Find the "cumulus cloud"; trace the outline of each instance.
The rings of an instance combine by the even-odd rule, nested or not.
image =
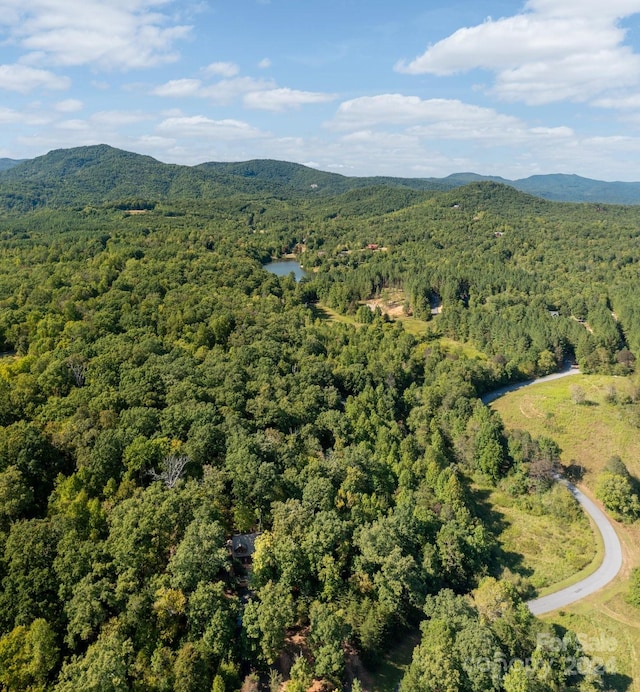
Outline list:
[[[235,63],[227,62],[214,62],[207,66],[204,71],[209,74],[219,75],[223,77],[230,78],[235,76],[239,73],[240,69]]]
[[[82,110],[84,106],[83,102],[77,99],[66,99],[55,104],[55,110],[62,113],[67,113],[76,112]]]
[[[0,124],[5,125],[19,124],[24,125],[45,125],[50,123],[50,117],[41,114],[19,111],[5,107],[0,107]]]
[[[87,131],[91,128],[89,124],[86,120],[78,119],[68,119],[56,123],[56,128],[63,130],[78,132]]]
[[[191,138],[200,138],[230,140],[254,139],[264,137],[265,133],[245,122],[232,119],[214,120],[201,115],[193,116],[167,118],[158,125],[157,130],[161,135],[176,138],[182,137]]]
[[[202,80],[185,78],[181,79],[171,80],[153,89],[151,93],[158,96],[182,98],[188,96],[198,96],[202,86]]]
[[[275,88],[275,83],[271,80],[255,79],[251,77],[237,77],[232,79],[225,79],[202,89],[200,95],[211,100],[216,103],[222,105],[230,104],[247,93],[266,90]]]
[[[179,98],[192,97],[205,98],[218,105],[228,105],[240,99],[246,108],[278,112],[299,108],[304,105],[329,102],[336,99],[337,95],[333,94],[298,90],[280,87],[273,80],[236,75],[225,78],[211,84],[197,78],[184,78],[171,80],[152,89],[150,93],[157,96]],[[234,63],[213,63],[203,70],[209,74],[234,75],[238,68]]]
[[[509,130],[522,130],[522,122],[517,118],[501,114],[492,109],[466,104],[458,100],[450,99],[421,99],[417,97],[398,94],[383,94],[375,96],[358,98],[343,102],[339,107],[335,117],[327,126],[338,129],[360,129],[377,125],[390,125],[421,126],[424,132],[429,130],[441,136],[446,133],[455,138],[460,139],[480,137],[489,133],[505,135]]]
[[[298,108],[303,105],[329,102],[336,99],[338,95],[315,92],[302,91],[285,88],[278,88],[260,91],[253,91],[246,94],[243,99],[245,106],[251,108],[279,112],[294,108]]]
[[[561,100],[585,101],[611,88],[625,87],[638,83],[640,76],[640,56],[624,45],[625,31],[618,23],[621,18],[640,12],[640,0],[613,0],[607,3],[596,0],[530,0],[521,14],[496,20],[490,19],[477,26],[462,28],[428,48],[424,53],[408,63],[401,60],[396,66],[397,71],[415,74],[449,75],[478,68],[496,72],[495,93],[503,99],[538,104]]]
[[[102,127],[113,128],[117,128],[150,120],[152,116],[136,111],[108,110],[110,111],[100,111],[91,115],[90,120],[92,124]]]
[[[0,89],[4,89],[21,93],[27,93],[36,88],[42,88],[52,90],[64,90],[70,88],[71,82],[67,77],[61,77],[49,71],[35,68],[20,64],[6,64],[0,66]]]
[[[264,58],[258,63],[258,67],[261,69],[267,69],[271,67],[272,63],[270,59],[268,58]]]
[[[485,158],[487,151],[495,152],[490,156],[503,158],[507,152],[526,152],[527,157],[533,151],[540,160],[561,150],[567,152],[577,147],[578,138],[573,130],[567,126],[552,127],[536,124],[532,126],[522,119],[487,108],[465,103],[454,99],[426,99],[398,94],[382,94],[375,96],[358,98],[343,102],[339,107],[334,118],[324,125],[329,129],[344,132],[340,140],[345,149],[369,147],[372,153],[381,148],[393,154],[395,170],[401,169],[402,162],[416,170],[417,161],[411,159],[411,151],[448,151],[451,158],[451,166],[446,166],[450,173],[457,169],[452,166],[455,161],[471,160],[472,155],[481,152],[480,159]],[[505,170],[492,172],[508,176],[507,168],[513,168],[515,162],[502,163]],[[476,170],[487,173],[485,165],[475,166],[457,170]]]
[[[631,94],[613,95],[597,99],[591,104],[602,108],[628,110],[640,110],[640,93],[629,93]]]
[[[220,105],[228,105],[249,92],[261,91],[275,88],[275,83],[270,80],[255,79],[250,77],[236,77],[229,79],[223,79],[216,83],[207,85],[202,80],[188,78],[172,80],[153,89],[151,93],[157,96],[181,98],[188,97],[206,98]]]
[[[149,67],[178,59],[174,44],[188,35],[192,27],[175,24],[168,15],[159,11],[160,7],[168,4],[165,0],[47,0],[0,0],[0,14],[13,42],[29,53],[23,59],[30,64],[51,64],[65,66],[76,66],[93,64],[105,69],[127,69]]]

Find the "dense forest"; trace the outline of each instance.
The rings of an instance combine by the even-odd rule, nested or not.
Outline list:
[[[570,494],[552,483],[560,452],[550,440],[504,431],[500,419],[481,403],[478,395],[511,380],[549,373],[571,360],[587,372],[632,374],[640,347],[638,284],[638,212],[636,208],[547,202],[489,180],[450,190],[418,190],[377,179],[352,189],[322,192],[224,169],[186,171],[105,147],[67,151],[15,166],[0,176],[0,570],[0,686],[6,690],[108,691],[132,690],[223,691],[270,689],[307,690],[314,679],[326,689],[363,690],[381,655],[405,637],[422,633],[401,688],[405,692],[600,690],[608,671],[584,655],[578,637],[535,620],[525,604],[533,589],[505,560],[478,485],[500,486],[524,503],[536,502],[566,522],[580,514]],[[367,302],[392,289],[403,293],[405,313],[425,322],[417,336]],[[294,252],[309,272],[301,282],[264,271],[264,262]],[[478,357],[448,350],[441,337],[474,344]],[[328,310],[353,317],[356,325],[327,320]]]

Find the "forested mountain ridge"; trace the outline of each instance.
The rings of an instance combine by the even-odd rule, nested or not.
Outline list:
[[[417,190],[446,190],[453,186],[445,180],[430,178],[407,178],[383,176],[351,177],[323,171],[299,164],[270,160],[257,160],[238,163],[205,163],[195,167],[211,171],[222,172],[246,178],[250,178],[279,183],[295,190],[307,192],[313,191],[317,195],[338,194],[355,189],[369,187],[405,187]]]
[[[21,161],[0,159],[0,203],[4,206],[24,211],[45,206],[55,206],[112,201],[123,198],[148,197],[156,199],[196,199],[224,194],[271,195],[285,197],[296,195],[306,198],[323,197],[343,193],[353,189],[373,187],[407,188],[420,191],[443,191],[478,181],[498,182],[543,198],[560,201],[632,204],[640,204],[640,182],[605,182],[564,174],[540,175],[518,180],[467,173],[454,174],[444,178],[404,178],[383,176],[349,177],[283,161],[261,160],[233,163],[210,162],[194,166],[182,166],[162,163],[150,157],[123,151],[104,145],[95,145],[54,151],[31,160]]]
[[[0,172],[0,197],[5,207],[23,211],[50,206],[58,207],[101,203],[126,199],[144,199],[163,200],[216,198],[243,195],[255,197],[275,196],[282,198],[322,198],[359,189],[381,188],[423,190],[432,191],[449,189],[450,185],[434,180],[383,178],[385,177],[353,178],[320,171],[297,164],[275,161],[258,161],[242,163],[208,163],[195,166],[184,166],[162,163],[150,157],[123,151],[103,145],[53,151]]]
[[[18,160],[7,158],[0,158],[0,171],[6,170],[11,168],[23,162],[23,160]]]
[[[199,168],[162,163],[150,157],[115,149],[106,145],[100,145],[64,150],[55,150],[41,157],[24,162],[0,173],[0,202],[4,208],[22,213],[38,208],[78,206],[125,200],[149,200],[217,198],[242,194],[266,196],[277,194],[289,196],[290,190],[282,190],[277,183],[267,183],[224,174],[211,174]]]

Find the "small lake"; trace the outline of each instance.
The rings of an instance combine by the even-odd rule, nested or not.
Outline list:
[[[304,269],[300,265],[298,261],[291,259],[286,260],[281,260],[270,262],[262,266],[264,269],[278,276],[286,276],[293,273],[297,282],[307,275]]]

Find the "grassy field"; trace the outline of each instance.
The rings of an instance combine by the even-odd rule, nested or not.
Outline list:
[[[487,356],[470,344],[456,341],[447,337],[437,335],[437,317],[428,322],[401,313],[389,318],[393,322],[400,322],[406,331],[418,337],[427,336],[434,341],[438,341],[447,352],[473,359],[486,360]],[[353,316],[341,314],[325,305],[318,303],[313,307],[317,318],[335,322],[347,324],[357,327],[363,326]]]
[[[344,315],[322,304],[317,303],[313,308],[316,318],[329,321],[330,322],[337,322],[351,325],[357,327],[362,326],[361,323],[358,323],[353,316]]]
[[[594,478],[611,456],[617,455],[621,457],[633,475],[640,476],[640,429],[631,423],[630,407],[620,404],[613,404],[606,401],[607,394],[613,387],[619,396],[630,393],[632,386],[628,379],[619,377],[577,375],[545,383],[511,393],[494,402],[491,407],[500,413],[507,429],[519,428],[528,430],[534,436],[546,436],[555,440],[563,450],[562,460],[566,465],[574,461],[584,466],[586,470],[584,481],[587,487],[593,487]],[[571,389],[578,387],[584,392],[586,399],[584,404],[574,404]]]
[[[632,391],[631,382],[625,378],[579,375],[538,385],[508,394],[493,403],[492,407],[500,413],[507,429],[525,429],[535,436],[545,435],[555,440],[563,450],[562,459],[564,464],[577,463],[586,469],[581,489],[592,496],[597,473],[611,456],[619,455],[633,474],[640,477],[640,428],[635,426],[628,406],[608,402],[614,387],[618,397]],[[610,586],[574,605],[544,617],[551,622],[579,633],[589,654],[604,661],[609,673],[605,679],[605,689],[640,692],[640,612],[624,601],[630,569],[640,565],[640,526],[616,523],[616,528],[623,544],[625,563],[620,574]],[[533,563],[539,559],[537,548],[523,540],[518,543],[525,559]],[[581,387],[587,398],[584,404],[575,404],[572,387]],[[527,533],[530,527],[517,517],[511,517],[517,530]]]
[[[515,504],[513,498],[498,490],[493,490],[489,495],[488,500],[493,512],[498,515],[501,528],[499,539],[505,558],[503,562],[510,570],[526,577],[540,596],[557,589],[578,581],[597,569],[602,559],[603,549],[599,534],[595,534],[586,516],[573,523],[561,523],[551,515],[526,511]]]

